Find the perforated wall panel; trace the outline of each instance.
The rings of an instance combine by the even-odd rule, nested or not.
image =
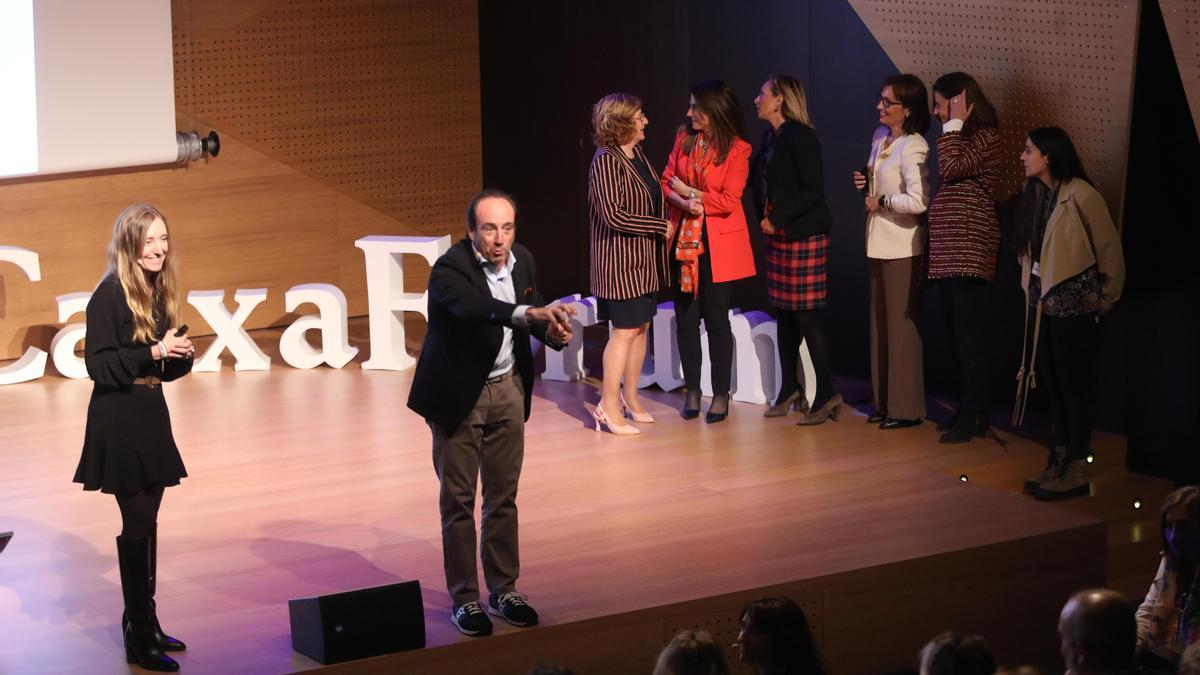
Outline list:
[[[1194,124],[1200,130],[1200,3],[1195,0],[1158,0],[1191,111]]]
[[[1029,129],[1044,126],[1061,126],[1069,132],[1083,157],[1087,171],[1105,197],[1115,218],[1120,218],[1128,147],[1138,3],[1124,0],[1023,0],[1000,2],[985,0],[848,0],[900,71],[919,75],[929,85],[945,72],[964,71],[975,77],[998,110],[1006,158],[1003,193],[1017,191],[1022,181],[1019,154]]]
[[[291,0],[287,2],[252,1],[228,8],[206,0],[176,0],[175,60],[178,109],[232,135],[271,156],[422,231],[461,223],[462,191],[474,192],[482,181],[477,12],[474,0]],[[231,20],[218,23],[198,16],[202,11],[232,14]]]

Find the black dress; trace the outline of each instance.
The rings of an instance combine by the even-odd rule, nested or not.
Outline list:
[[[162,387],[133,383],[135,378],[153,376],[170,382],[191,372],[192,358],[154,361],[151,350],[153,344],[133,341],[133,318],[119,280],[110,274],[100,282],[87,305],[85,363],[94,387],[89,405],[83,451],[73,480],[85,489],[120,495],[133,495],[151,486],[176,486],[187,474],[172,434],[169,415]],[[161,338],[168,328],[166,320],[159,318],[155,333]]]

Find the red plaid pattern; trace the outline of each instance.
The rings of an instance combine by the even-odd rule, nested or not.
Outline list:
[[[826,269],[828,257],[829,233],[821,233],[795,241],[789,241],[783,233],[767,236],[766,260],[768,297],[771,307],[788,310],[808,310],[824,308],[827,297],[827,276]]]

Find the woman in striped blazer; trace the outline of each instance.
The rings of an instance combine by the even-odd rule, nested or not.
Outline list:
[[[598,319],[612,322],[612,330],[604,351],[602,397],[593,414],[598,432],[603,423],[612,434],[639,434],[639,429],[623,421],[626,413],[636,422],[654,422],[638,399],[638,383],[644,359],[649,324],[656,311],[655,293],[669,284],[667,245],[674,229],[667,219],[659,176],[650,165],[640,146],[648,123],[640,99],[629,94],[614,93],[604,97],[592,107],[593,140],[597,148],[589,170],[588,189],[590,232],[590,291],[598,300]]]

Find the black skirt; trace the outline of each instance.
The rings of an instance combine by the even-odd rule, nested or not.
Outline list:
[[[597,297],[597,320],[602,321],[610,321],[615,328],[636,328],[651,321],[655,315],[657,310],[654,293],[650,293],[633,298],[622,300],[611,300]]]
[[[99,490],[108,494],[129,495],[139,493],[150,487],[178,485],[187,474],[172,434],[170,418],[161,384],[152,388],[142,384],[134,384],[126,389],[95,386],[89,404],[84,445],[73,482],[83,483],[83,490]]]

